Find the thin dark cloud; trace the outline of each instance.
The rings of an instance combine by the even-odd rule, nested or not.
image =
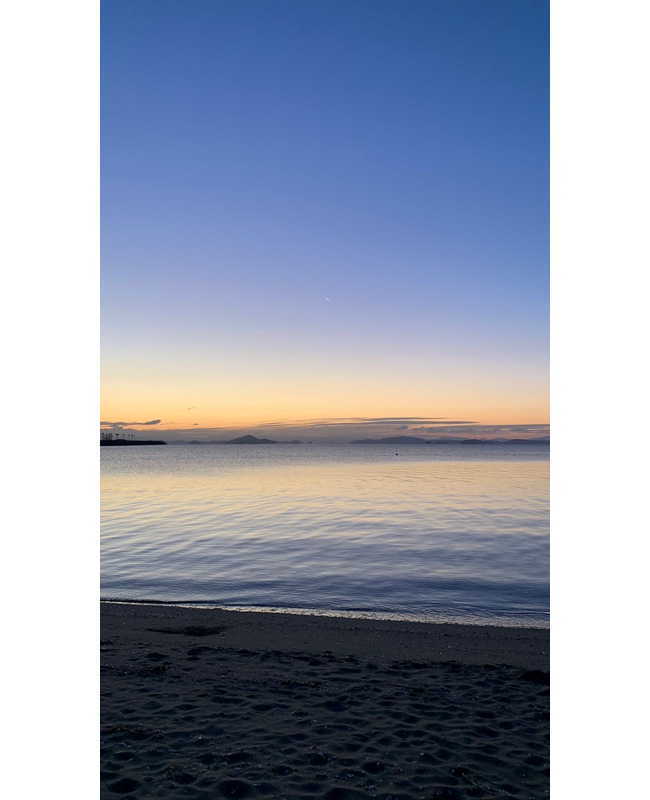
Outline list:
[[[528,434],[542,436],[549,435],[551,427],[547,424],[493,425],[472,424],[470,425],[444,426],[445,425],[412,427],[410,430],[415,433],[447,433],[486,434],[494,435],[503,434]]]
[[[157,425],[161,423],[160,419],[143,422],[131,422],[119,421],[115,422],[109,421],[100,421],[100,426],[112,427],[135,426],[148,426]]]
[[[356,418],[329,418],[302,420],[285,420],[262,423],[253,427],[260,428],[285,428],[290,427],[335,428],[386,425],[395,425],[399,424],[403,426],[422,425],[459,425],[478,424],[477,421],[467,420],[455,420],[447,418],[399,417],[382,417],[378,418],[360,417]]]

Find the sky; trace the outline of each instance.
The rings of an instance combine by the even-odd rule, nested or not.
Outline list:
[[[116,430],[188,432],[187,438],[218,438],[223,431],[330,436],[348,436],[350,420],[372,426],[373,434],[414,433],[419,426],[481,428],[486,438],[514,425],[521,436],[536,435],[548,422],[548,191],[548,4],[539,0],[180,0],[104,0],[102,7],[102,238],[102,422]]]

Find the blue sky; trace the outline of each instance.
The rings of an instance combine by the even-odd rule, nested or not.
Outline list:
[[[261,398],[252,414],[263,415],[266,392],[270,419],[281,411],[281,381],[274,385],[268,374],[279,375],[295,394],[299,374],[322,382],[321,398],[349,384],[357,403],[345,408],[316,407],[309,391],[304,396],[304,417],[371,413],[470,416],[486,422],[545,422],[539,415],[547,406],[548,290],[548,3],[506,0],[293,2],[105,0],[102,6],[102,329],[105,403],[112,418],[157,418],[166,415],[171,376],[188,390],[182,405],[202,404],[202,426],[236,419],[236,388],[214,384],[215,371],[239,381],[243,364],[247,367],[246,391]],[[386,373],[397,375],[404,389],[404,404],[391,397],[385,408],[369,408],[367,400]],[[510,406],[500,396],[520,397],[521,414],[503,418]],[[467,395],[483,397],[484,406],[467,407]],[[369,374],[366,388],[358,382],[362,370]],[[435,376],[445,385],[437,395]],[[435,377],[423,383],[422,370]]]

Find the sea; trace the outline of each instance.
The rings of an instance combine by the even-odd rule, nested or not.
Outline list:
[[[258,445],[171,444],[166,446],[101,448],[101,595],[105,599],[372,618],[543,627],[549,626],[549,444],[402,445],[296,444]]]

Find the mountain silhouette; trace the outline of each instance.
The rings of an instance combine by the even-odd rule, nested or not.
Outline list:
[[[550,444],[550,437],[539,437],[527,439],[518,438],[512,439],[506,439],[502,438],[494,439],[484,439],[474,438],[464,439],[457,437],[443,437],[426,440],[418,437],[402,436],[396,436],[377,439],[370,439],[352,440],[348,444],[371,444],[402,445],[413,444],[417,445],[424,444],[439,444],[482,445],[488,444],[539,445]]]

